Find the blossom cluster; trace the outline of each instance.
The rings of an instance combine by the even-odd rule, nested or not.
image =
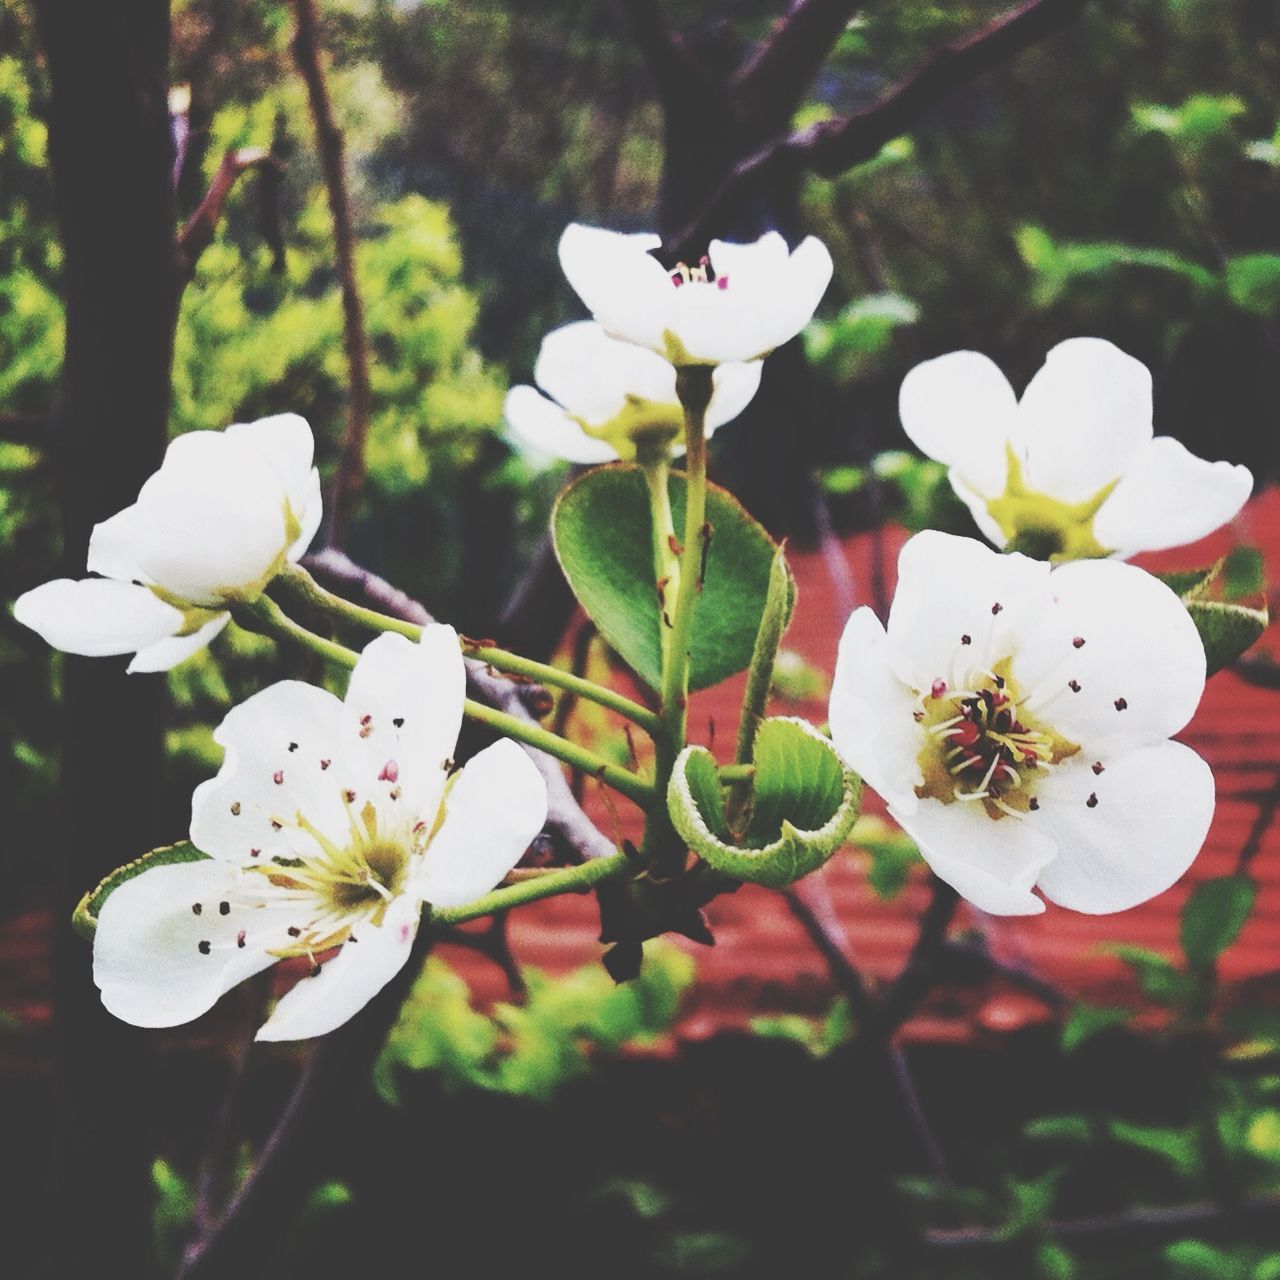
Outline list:
[[[1206,681],[1205,650],[1179,597],[1124,557],[1193,540],[1234,516],[1252,488],[1246,469],[1202,461],[1152,430],[1151,377],[1140,363],[1103,340],[1078,338],[1056,346],[1019,401],[992,361],[973,352],[955,352],[912,369],[901,386],[901,423],[914,444],[941,463],[995,551],[972,539],[925,531],[906,543],[887,626],[865,607],[846,622],[830,702],[830,735],[845,764],[879,792],[937,875],[984,911],[1006,914],[1043,912],[1046,900],[1083,912],[1121,911],[1169,887],[1196,857],[1215,809],[1213,775],[1195,752],[1171,739],[1194,715]],[[190,837],[198,856],[126,877],[105,900],[95,925],[94,975],[108,1009],[137,1026],[171,1026],[201,1015],[230,987],[281,959],[300,958],[308,973],[276,1005],[259,1038],[293,1039],[326,1033],[353,1015],[407,963],[424,909],[470,903],[501,883],[546,822],[547,787],[525,750],[503,738],[458,769],[453,759],[464,713],[465,675],[458,636],[449,626],[429,625],[417,642],[393,633],[373,639],[354,664],[344,699],[297,680],[273,684],[230,711],[214,735],[226,758],[193,797]],[[513,388],[505,406],[513,439],[530,451],[588,465],[621,459],[649,465],[680,455],[683,430],[711,433],[746,410],[760,383],[762,359],[808,324],[833,274],[830,254],[812,237],[793,250],[774,232],[749,245],[714,240],[697,264],[662,265],[657,238],[572,225],[559,244],[564,274],[592,315],[546,336],[530,385]],[[196,652],[305,554],[322,521],[311,428],[294,414],[178,437],[134,504],[94,528],[85,579],[48,582],[18,599],[14,615],[59,649],[88,656],[131,654],[130,671],[164,671]],[[682,389],[692,370],[703,370],[709,398],[692,405]]]

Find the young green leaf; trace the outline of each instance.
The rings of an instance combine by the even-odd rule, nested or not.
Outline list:
[[[1202,882],[1194,890],[1183,908],[1180,924],[1180,942],[1189,964],[1198,969],[1209,969],[1236,939],[1252,911],[1256,894],[1255,882],[1245,873],[1236,873]]]
[[[1242,605],[1197,599],[1186,601],[1186,606],[1199,632],[1205,649],[1207,674],[1212,675],[1228,666],[1246,652],[1266,630],[1270,619],[1267,610],[1248,607]]]
[[[102,906],[113,891],[127,881],[154,867],[204,860],[208,857],[187,841],[153,850],[115,870],[82,897],[73,914],[72,923],[77,933],[89,941],[93,938]]]

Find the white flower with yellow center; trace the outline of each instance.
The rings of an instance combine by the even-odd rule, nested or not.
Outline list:
[[[947,465],[952,486],[971,511],[983,534],[1000,548],[1010,544],[1047,560],[1129,555],[1191,543],[1222,525],[1240,510],[1252,490],[1252,476],[1246,467],[1199,459],[1172,437],[1153,437],[1152,379],[1143,364],[1102,339],[1076,338],[1054,346],[1019,401],[998,367],[987,357],[971,351],[955,352],[918,365],[905,377],[900,394],[900,416],[906,434],[923,453]]]
[[[14,616],[57,649],[89,657],[134,653],[129,671],[166,671],[207,644],[229,621],[228,605],[254,600],[282,567],[304,555],[320,524],[322,507],[318,472],[313,466],[314,439],[306,421],[295,414],[283,414],[217,431],[194,431],[171,441],[159,470],[145,482],[135,503],[93,528],[86,567],[99,578],[53,580],[25,593],[15,603]]]
[[[543,340],[533,377],[545,395],[530,386],[513,387],[506,398],[505,415],[514,437],[533,451],[588,465],[616,460],[684,452],[679,439],[685,421],[677,394],[675,366],[654,352],[609,337],[600,325],[588,321],[569,324],[551,332]],[[742,412],[759,387],[761,364],[757,362],[718,365],[712,375],[713,390],[704,421],[707,435]]]
[[[452,757],[463,716],[465,674],[457,634],[449,626],[426,627],[419,645],[391,633],[371,641],[355,665],[344,701],[305,682],[277,682],[229,712],[214,736],[227,752],[219,774],[196,789],[190,840],[209,860],[153,867],[116,888],[101,907],[94,939],[94,977],[108,1011],[134,1025],[154,1027],[182,1024],[204,1013],[229,988],[285,957],[310,958],[313,970],[282,998],[257,1038],[285,1041],[324,1034],[346,1021],[394,976],[410,955],[423,903],[452,907],[472,901],[499,883],[543,827],[547,804],[545,782],[528,756],[510,740],[499,740],[454,773]]]
[[[1206,666],[1202,642],[1186,610],[1165,584],[1134,566],[1107,560],[1080,561],[1057,569],[1019,554],[999,555],[974,540],[926,531],[904,545],[887,630],[866,607],[852,614],[842,637],[830,703],[830,731],[841,755],[884,799],[936,874],[981,909],[995,914],[1031,914],[1045,910],[1033,887],[1054,903],[1090,914],[1123,911],[1165,890],[1183,874],[1201,847],[1214,812],[1215,790],[1211,770],[1194,751],[1168,739],[1191,719],[1204,689]]]
[[[713,365],[758,360],[797,335],[810,320],[831,279],[833,264],[826,246],[809,236],[792,252],[780,234],[771,231],[749,245],[712,240],[705,256],[693,266],[682,263],[668,271],[651,253],[662,241],[653,234],[624,234],[572,223],[562,235],[558,252],[567,280],[609,335],[652,350],[676,365]]]

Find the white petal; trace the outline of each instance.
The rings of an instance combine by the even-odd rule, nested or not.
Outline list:
[[[1024,710],[1091,753],[1112,752],[1163,740],[1183,727],[1193,715],[1203,692],[1206,666],[1203,645],[1187,610],[1168,587],[1138,567],[1115,561],[1078,561],[1054,570],[1049,580],[1054,602],[1021,631],[1011,671],[1024,690]]]
[[[224,629],[230,619],[229,613],[219,613],[191,634],[166,638],[139,650],[128,666],[128,673],[145,673],[167,671],[208,645],[213,638]]]
[[[93,657],[128,653],[143,649],[177,632],[183,624],[183,613],[160,600],[146,587],[105,579],[59,579],[42,585],[21,595],[13,605],[16,620],[39,633],[48,644],[62,651]]]
[[[833,742],[847,765],[878,793],[909,814],[919,805],[913,789],[924,781],[918,758],[924,739],[913,717],[916,707],[910,689],[899,680],[890,667],[886,632],[870,608],[862,607],[850,616],[841,639],[830,698],[829,719]]]
[[[515,386],[508,392],[504,407],[504,414],[512,436],[519,446],[531,453],[537,463],[553,458],[585,465],[589,465],[616,460],[619,455],[613,447],[604,441],[590,436],[559,406],[536,391],[532,386]]]
[[[1074,910],[1096,914],[1126,910],[1161,893],[1179,879],[1195,859],[1208,832],[1215,806],[1215,787],[1211,769],[1195,752],[1177,742],[1164,742],[1128,753],[1108,762],[1099,776],[1086,761],[1069,762],[1038,788],[1041,826],[1055,838],[1061,854],[1040,876],[1040,888],[1054,902]],[[1096,805],[1088,805],[1090,795],[1098,797]]]
[[[784,268],[785,275],[776,287],[776,295],[767,313],[773,318],[769,350],[778,347],[794,337],[810,322],[830,283],[833,272],[833,261],[825,243],[809,235],[792,253]]]
[[[337,956],[325,963],[315,976],[304,977],[281,999],[255,1038],[260,1041],[289,1041],[324,1035],[346,1022],[372,999],[403,967],[410,955],[417,929],[420,903],[403,895],[389,906],[380,927],[368,922],[353,929],[357,942],[345,942]]]
[[[578,322],[554,330],[543,339],[535,371],[535,380],[541,389],[572,415],[597,427],[612,420],[625,409],[628,396],[673,406],[672,419],[680,421],[674,366],[653,351],[610,337],[598,323]]]
[[[936,679],[944,679],[952,689],[966,687],[971,671],[989,668],[1014,652],[1016,635],[1026,619],[1046,607],[1050,601],[1049,565],[1018,554],[1002,555],[974,540],[926,530],[907,541],[899,556],[899,577],[888,623],[890,661],[899,678],[917,690],[928,690]]]
[[[107,1010],[137,1027],[168,1027],[188,1022],[208,1010],[227,989],[276,962],[267,949],[283,938],[283,930],[269,929],[266,937],[257,926],[258,911],[237,908],[224,917],[218,903],[234,901],[241,875],[237,868],[214,860],[156,867],[122,884],[109,896],[100,913],[93,948],[93,975]],[[238,948],[235,938],[241,929],[254,932],[254,945]],[[201,953],[200,942],[209,942],[208,954]],[[195,914],[193,904],[201,904],[200,915]]]
[[[904,815],[891,805],[890,812],[918,844],[923,857],[937,875],[978,908],[995,915],[1026,915],[1044,912],[1044,903],[1030,891],[1045,867],[1057,852],[1053,841],[1024,820],[1006,817],[997,822],[988,817],[981,804],[961,802],[945,805],[935,800],[922,801],[913,814]]]
[[[313,473],[314,439],[310,426],[299,414],[283,413],[247,423],[233,424],[223,434],[229,439],[248,447],[265,462],[275,474],[296,515],[300,517],[306,507]]]
[[[141,581],[147,579],[138,560],[140,522],[136,503],[94,526],[90,537],[86,562],[88,571],[124,582]]]
[[[1145,550],[1160,550],[1196,541],[1229,521],[1239,512],[1252,491],[1253,478],[1247,467],[1200,459],[1171,437],[1157,437],[1138,450],[1117,487],[1099,510],[1094,523],[1095,538],[1104,546],[1127,556]]]
[[[230,711],[213,735],[227,753],[217,776],[201,784],[193,794],[190,836],[197,848],[214,858],[249,864],[280,857],[318,854],[318,846],[296,826],[299,814],[329,838],[345,844],[351,825],[342,799],[343,787],[357,785],[344,776],[340,751],[342,703],[326,691],[299,681],[281,681],[263,690]],[[354,807],[358,810],[368,796],[358,794]]]
[[[1026,460],[1026,480],[1031,488],[1069,502],[1088,499],[1126,470],[1135,452],[1152,439],[1152,381],[1146,366],[1105,340],[1079,337],[1054,347],[1024,393],[1018,411],[1018,439]]]
[[[708,256],[717,277],[729,276],[731,285],[738,277],[745,278],[760,275],[780,276],[787,269],[790,253],[785,238],[778,231],[768,231],[753,242],[735,242],[714,239],[709,243]],[[809,236],[805,242],[821,243]]]
[[[905,433],[921,452],[955,470],[968,487],[987,497],[997,497],[1005,491],[1008,469],[1006,448],[1014,433],[1018,407],[1012,388],[995,363],[983,354],[961,350],[918,364],[906,375],[899,393],[899,413]]]
[[[613,336],[662,352],[664,330],[669,327],[668,316],[675,290],[661,264],[648,251],[661,245],[660,237],[652,234],[629,235],[572,223],[561,236],[558,253],[566,278],[598,322]]]
[[[302,492],[302,509],[293,511],[299,522],[300,534],[288,550],[287,555],[290,562],[297,562],[308,551],[319,529],[323,516],[323,504],[319,471],[314,468],[310,473]]]
[[[726,363],[717,366],[713,372],[713,390],[706,414],[706,427],[708,436],[719,427],[739,416],[754,397],[759,387],[763,366],[762,361]]]
[[[161,469],[144,484],[137,505],[138,563],[147,577],[193,605],[217,605],[230,594],[257,583],[278,556],[286,550],[285,491],[271,466],[255,450],[222,432],[195,431],[173,440]]]
[[[419,820],[433,823],[461,727],[465,694],[465,671],[457,634],[452,627],[436,624],[425,627],[419,644],[397,634],[382,634],[366,646],[351,675],[343,707],[343,757],[360,793],[360,804],[370,797],[382,815],[411,827]]]
[[[990,514],[987,500],[970,488],[954,468],[948,471],[947,476],[953,490],[968,508],[977,526],[984,536],[995,546],[999,548],[1005,547],[1008,540],[1000,526]]]
[[[773,338],[774,328],[769,308],[778,305],[779,299],[766,288],[761,280],[746,277],[723,289],[711,283],[690,283],[674,291],[669,327],[692,362],[710,364],[753,361],[767,354],[777,345]]]
[[[488,892],[515,866],[545,823],[547,811],[546,785],[536,767],[523,750],[509,739],[501,739],[472,758],[456,777],[446,796],[444,822],[425,852],[421,866],[414,878],[414,891],[434,905],[443,907],[463,905]]]

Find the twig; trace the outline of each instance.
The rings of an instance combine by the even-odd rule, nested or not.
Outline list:
[[[905,966],[886,994],[883,1003],[883,1017],[886,1030],[892,1032],[905,1022],[935,981],[937,959],[942,955],[948,929],[958,906],[959,898],[955,890],[934,876],[932,899],[921,919],[917,938]]]
[[[559,845],[577,858],[586,859],[607,856],[615,852],[615,845],[584,815],[559,764],[545,753],[525,747],[547,784],[549,808],[546,830]],[[420,603],[354,562],[342,552],[331,547],[306,559],[305,565],[319,577],[359,592],[368,602],[384,612],[421,626],[434,620]],[[508,680],[478,662],[466,659],[467,681],[474,698],[516,717],[535,723],[535,718],[523,701],[532,686]]]
[[[704,244],[714,231],[726,223],[728,211],[740,201],[745,188],[797,177],[807,170],[830,178],[876,155],[882,146],[912,128],[928,110],[964,83],[996,67],[1066,25],[1082,11],[1088,0],[1029,0],[973,35],[943,46],[870,106],[843,118],[818,123],[775,140],[738,163],[695,219],[666,241],[663,248],[674,259]]]
[[[1254,822],[1240,849],[1237,859],[1237,872],[1247,872],[1252,862],[1259,852],[1266,835],[1275,820],[1280,807],[1280,770],[1272,784],[1262,798]]]
[[[684,96],[694,84],[706,88],[711,78],[694,57],[680,35],[671,28],[660,0],[620,0],[636,44],[654,78],[660,99],[665,103]]]
[[[501,911],[493,914],[484,930],[476,932],[453,928],[441,931],[438,940],[441,944],[458,946],[484,956],[490,960],[502,971],[512,995],[523,999],[527,992],[527,985],[522,971],[510,947],[508,935],[509,911]]]
[[[317,15],[314,0],[292,0],[297,24],[290,50],[306,85],[334,229],[336,265],[340,282],[344,325],[344,346],[349,374],[346,429],[330,501],[329,543],[340,546],[348,522],[359,499],[365,478],[365,447],[372,401],[367,341],[362,304],[357,281],[354,232],[350,198],[346,180],[343,136],[336,124],[321,62]]]
[[[235,148],[227,151],[204,197],[185,225],[178,238],[178,248],[183,279],[190,280],[200,256],[212,241],[229,195],[241,175],[250,170],[259,169],[282,173],[282,165],[266,148]]]

